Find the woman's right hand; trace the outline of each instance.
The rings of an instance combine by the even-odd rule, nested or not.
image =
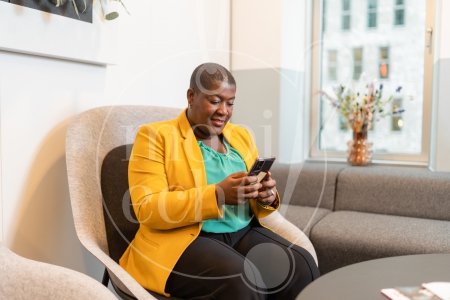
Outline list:
[[[223,204],[232,205],[239,205],[244,204],[250,199],[258,197],[258,190],[263,186],[258,181],[257,176],[248,176],[247,172],[238,172],[232,174],[227,177],[221,182],[216,184],[216,191],[217,201],[219,206]]]

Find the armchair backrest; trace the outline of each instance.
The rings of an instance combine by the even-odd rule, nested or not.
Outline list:
[[[109,270],[113,280],[126,292],[131,292],[137,299],[155,299],[147,292],[130,276],[109,257],[103,210],[103,200],[101,188],[101,170],[104,159],[111,150],[122,145],[133,144],[136,131],[143,124],[177,118],[182,109],[148,106],[136,106],[126,105],[124,106],[111,106],[95,108],[79,114],[70,124],[66,137],[66,161],[68,174],[69,190],[72,207],[72,211],[77,235],[84,247],[103,263]],[[130,152],[132,147],[127,147],[125,151]]]
[[[75,225],[78,237],[82,240],[93,242],[99,246],[104,252],[108,253],[103,216],[103,206],[101,188],[101,169],[104,158],[111,150],[119,146],[133,143],[136,130],[143,124],[176,118],[182,110],[174,108],[143,106],[108,106],[89,110],[77,116],[70,124],[66,138],[66,155],[68,174],[69,188]]]
[[[103,210],[105,218],[106,235],[109,247],[109,254],[112,259],[118,263],[121,257],[134,237],[139,227],[139,223],[133,210],[131,204],[128,181],[128,173],[129,151],[126,150],[133,145],[123,145],[113,149],[108,153],[103,162],[101,176],[101,183],[103,199]]]

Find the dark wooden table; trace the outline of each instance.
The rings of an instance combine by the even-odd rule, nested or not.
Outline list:
[[[413,255],[393,257],[373,260],[359,263],[338,269],[324,275],[306,287],[295,300],[313,300],[317,299],[324,300],[337,299],[335,300],[368,299],[388,299],[379,292],[385,288],[392,288],[398,286],[419,286],[423,283],[439,281],[450,282],[450,254],[422,254],[418,255]]]

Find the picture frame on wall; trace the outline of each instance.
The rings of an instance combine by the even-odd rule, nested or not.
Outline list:
[[[100,2],[95,0],[92,10],[92,22],[81,22],[73,18],[66,17],[0,0],[0,50],[36,55],[102,65],[117,65],[118,33],[119,20],[108,21],[104,19]]]
[[[28,0],[10,0],[6,2],[34,9],[53,14],[55,14],[70,18],[84,22],[92,23],[92,8],[93,0]]]

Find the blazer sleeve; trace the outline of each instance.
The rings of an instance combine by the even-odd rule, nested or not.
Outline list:
[[[141,127],[138,131],[130,158],[128,172],[131,201],[138,221],[142,224],[154,229],[166,230],[191,225],[207,219],[213,219],[222,217],[222,210],[217,203],[215,189],[215,184],[198,187],[190,186],[169,186],[169,176],[187,176],[182,172],[190,172],[190,169],[180,170],[179,174],[166,174],[166,164],[173,163],[167,156],[173,146],[173,136],[181,137],[172,132],[156,129],[150,124]]]

